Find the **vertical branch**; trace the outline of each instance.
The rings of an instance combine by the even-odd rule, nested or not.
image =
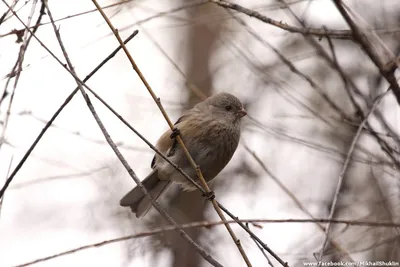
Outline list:
[[[24,34],[18,55],[18,57],[10,73],[10,75],[7,81],[2,95],[0,98],[0,105],[4,100],[7,95],[7,89],[12,77],[15,77],[12,91],[10,97],[3,124],[3,128],[0,137],[0,149],[4,142],[9,119],[10,113],[12,107],[15,94],[20,77],[22,70],[22,66],[26,52],[30,43],[32,37],[32,33],[29,37],[29,31],[25,30]],[[36,7],[38,0],[33,0],[31,11],[28,18],[27,26],[29,27],[31,23]],[[36,22],[36,25],[40,23],[44,14],[44,6],[43,2],[40,9],[40,13]],[[37,31],[38,27],[33,27],[33,34]],[[12,9],[8,9],[11,10],[14,12]]]

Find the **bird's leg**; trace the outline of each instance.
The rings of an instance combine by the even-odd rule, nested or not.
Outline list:
[[[208,200],[210,200],[210,201],[215,199],[215,196],[214,191],[208,191],[210,192],[206,192],[201,195],[204,197]]]
[[[179,134],[180,136],[180,130],[178,128],[174,127],[170,136],[171,139],[175,139]]]

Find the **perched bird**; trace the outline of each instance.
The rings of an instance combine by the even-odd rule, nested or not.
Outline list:
[[[184,143],[195,162],[199,165],[205,180],[209,182],[225,167],[232,157],[238,145],[240,137],[240,124],[241,120],[247,113],[239,99],[233,95],[228,93],[218,93],[199,103],[182,115],[174,125],[178,130]],[[180,173],[172,166],[156,153],[151,164],[153,170],[142,182],[144,186],[155,200],[159,198],[172,182],[180,184],[183,190],[191,191],[196,188]],[[156,148],[181,168],[187,174],[197,182],[198,178],[194,169],[189,162],[180,146],[175,139],[171,130],[167,130],[159,139],[156,144]],[[120,200],[120,206],[129,206],[138,218],[145,216],[152,206],[150,199],[144,195],[141,189],[137,186]]]

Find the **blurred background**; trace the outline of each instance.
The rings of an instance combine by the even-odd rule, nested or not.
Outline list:
[[[98,1],[124,40],[137,28],[139,34],[126,45],[173,121],[179,118],[180,113],[216,92],[229,92],[241,98],[249,115],[244,120],[240,145],[231,161],[212,186],[218,200],[240,219],[302,219],[329,218],[331,214],[334,219],[381,222],[400,222],[399,104],[392,92],[386,92],[390,85],[357,42],[332,0],[234,1],[244,9],[235,10],[218,5],[217,1],[187,1],[125,0],[127,1]],[[79,92],[66,107],[44,135],[3,196],[0,211],[0,266],[14,266],[89,244],[162,227],[169,224],[153,209],[144,219],[138,219],[126,208],[119,207],[119,199],[135,185],[105,140]],[[42,14],[42,1],[1,0],[0,12],[0,186],[4,183],[46,123],[76,86],[74,79],[27,31],[5,3],[9,5],[23,21],[34,29],[37,37],[64,63],[48,14]],[[34,266],[210,266],[177,232],[163,232],[85,250],[39,263]],[[168,127],[157,106],[121,51],[86,83],[153,144]],[[52,1],[48,3],[77,74],[83,78],[118,46],[118,42],[91,1]],[[331,224],[322,260],[331,261],[400,261],[400,228],[371,225]],[[250,229],[291,266],[303,266],[303,262],[315,262],[323,246],[327,223],[249,223]],[[352,0],[345,3],[357,14],[353,17],[386,63],[400,53],[400,6],[397,0]],[[91,96],[92,101],[111,136],[140,179],[147,175],[154,152],[97,100]],[[179,224],[200,221],[215,221],[219,219],[211,205],[197,192],[186,193],[172,187],[160,203]],[[224,226],[190,228],[186,232],[224,266],[246,266]],[[254,266],[280,266],[270,255],[264,256],[251,238],[237,224],[232,226]],[[247,11],[257,12],[275,21],[276,26],[248,16]],[[324,36],[309,33],[305,28],[330,33]]]

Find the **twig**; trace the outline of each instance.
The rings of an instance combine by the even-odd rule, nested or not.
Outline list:
[[[145,33],[150,39],[153,43],[168,60],[174,67],[186,80],[190,90],[194,90],[194,92],[200,99],[204,100],[206,97],[202,95],[202,93],[195,88],[190,88],[193,84],[179,67],[171,58],[159,44],[150,35]],[[206,191],[199,185],[195,182],[185,173],[176,165],[173,163],[161,153],[152,147],[152,145],[140,135],[127,123],[121,118],[119,118],[145,142],[159,155],[171,165],[193,184],[205,195]],[[288,264],[281,259],[263,242],[249,229],[247,225],[244,224],[237,221],[240,226],[250,235],[253,240],[257,240],[261,246],[267,251],[279,262],[283,265]],[[218,201],[217,203],[220,208],[230,217],[234,220],[238,220],[238,218],[231,213],[224,207]],[[110,109],[117,117],[120,117],[114,110]],[[106,105],[106,103],[102,103]]]
[[[47,2],[43,0],[46,6],[46,9],[53,26],[54,31],[70,71],[74,78],[85,101],[96,122],[101,130],[105,138],[114,152],[118,158],[130,175],[138,185],[146,196],[150,199],[153,205],[168,222],[178,228],[181,236],[207,261],[214,266],[223,266],[218,262],[201,247],[191,239],[188,235],[172,218],[155,200],[148,192],[134,172],[129,165],[109,135],[91,102],[89,97],[86,93],[83,87],[84,83],[78,78],[73,66],[72,62],[70,60],[59,33],[53,19],[52,15]],[[121,45],[124,49],[124,44],[121,39]],[[89,87],[86,84],[85,87]]]
[[[92,0],[92,1],[110,28],[121,45],[132,66],[145,86],[159,108],[172,131],[175,127],[166,112],[161,103],[160,99],[156,96],[154,92],[142,73],[126,47],[123,43],[121,38],[118,32],[114,27],[96,0]],[[195,170],[203,188],[204,188],[207,193],[212,193],[208,186],[204,178],[200,169],[200,166],[196,164],[183,142],[183,141],[179,134],[176,137],[176,138],[187,159]],[[252,266],[242,246],[240,240],[236,236],[229,224],[225,224],[226,227],[230,235],[237,247],[241,255],[248,266]],[[215,199],[211,198],[212,203],[214,208],[223,222],[226,219],[217,203]]]
[[[342,39],[351,39],[352,37],[351,32],[347,30],[329,30],[318,28],[300,28],[289,25],[280,21],[275,20],[265,16],[258,12],[244,7],[240,5],[220,0],[209,0],[209,2],[214,3],[222,7],[231,9],[257,19],[266,23],[277,27],[290,32],[303,34],[304,35],[313,35],[319,37],[324,37],[329,35],[331,38]]]
[[[3,124],[2,131],[0,135],[0,149],[4,142],[11,110],[17,87],[20,77],[22,70],[22,66],[24,59],[25,55],[33,35],[28,36],[28,31],[25,31],[22,38],[21,37],[22,44],[21,44],[17,59],[11,71],[11,74],[8,79],[5,86],[4,91],[0,99],[0,105],[7,95],[7,89],[10,82],[13,77],[15,77],[12,91],[10,97]],[[39,0],[33,0],[31,11],[29,15],[27,25],[31,25],[32,18],[35,11],[37,2]],[[36,23],[40,23],[44,14],[44,5],[42,4],[40,9],[40,13]],[[34,27],[32,32],[35,33],[38,28]]]
[[[329,216],[329,220],[333,218],[337,203],[344,179],[346,171],[349,165],[353,151],[357,142],[360,137],[362,130],[370,116],[378,105],[381,99],[385,96],[388,90],[380,95],[374,100],[371,108],[363,120],[360,124],[356,132],[349,149],[346,158],[339,176],[335,194],[331,207]],[[318,261],[321,262],[326,245],[328,240],[331,227],[332,223],[328,223],[325,232],[325,236],[320,253],[319,252]]]
[[[192,3],[168,10],[169,11],[160,12],[156,14],[140,20],[130,25],[129,24],[129,28],[136,25],[140,25],[150,21],[156,18],[157,18],[186,9],[195,7],[203,4],[209,1],[207,0],[203,0],[201,1],[196,3]],[[68,19],[73,18],[91,13],[97,11],[97,7],[96,9],[89,10],[57,19],[54,21],[57,22],[62,21]],[[134,0],[122,0],[122,1],[108,5],[102,7],[103,10],[113,7],[118,6],[132,2]],[[14,34],[18,35],[26,29],[16,29],[4,34],[0,34],[0,38]],[[34,27],[38,26],[42,26],[50,24],[52,22],[46,22],[38,24],[37,24],[29,28],[31,29]]]
[[[312,38],[308,36],[304,36],[307,41],[314,47],[315,47],[318,53],[328,64],[332,69],[337,71],[343,81],[346,90],[353,105],[361,117],[362,121],[365,117],[363,110],[359,104],[355,100],[349,88],[349,84],[353,88],[355,93],[363,100],[370,109],[370,104],[368,100],[364,96],[361,91],[353,81],[346,75],[344,71],[335,59],[332,60],[322,47]],[[384,152],[392,161],[396,168],[400,169],[400,164],[395,156],[391,153],[393,150],[388,143],[377,134],[373,129],[373,128],[367,120],[366,125],[371,131],[371,133],[378,143]],[[296,15],[286,3],[282,0],[280,0],[295,19],[305,28],[305,25]],[[385,128],[386,123],[383,118],[383,117],[379,120]]]
[[[250,236],[252,240],[253,240],[256,245],[260,250],[263,255],[266,259],[268,263],[271,267],[274,267],[273,263],[270,260],[268,256],[265,252],[265,251],[261,245],[256,241],[258,240],[256,240]],[[250,228],[249,227],[249,223],[246,223],[246,227]]]
[[[2,198],[5,191],[8,187],[14,178],[32,152],[43,136],[47,130],[65,107],[72,99],[78,90],[78,86],[64,101],[63,103],[57,110],[43,128],[39,134],[24,155],[4,184],[0,191],[0,198]],[[114,57],[121,48],[120,46],[116,49],[108,56],[93,70],[87,75],[83,81],[84,82],[88,81],[94,74],[112,58]],[[135,36],[137,35],[138,31],[134,31],[124,42],[127,43]],[[6,0],[2,0],[4,4]]]
[[[257,162],[269,177],[287,194],[301,211],[302,211],[313,220],[316,218],[306,209],[306,208],[296,196],[277,178],[267,167],[258,156],[255,152],[250,150],[245,144],[244,146],[245,148]],[[330,238],[330,240],[333,246],[350,260],[351,258],[348,252],[336,241],[332,238]],[[319,223],[315,223],[321,231],[324,232],[325,227]]]
[[[237,16],[231,14],[234,19],[241,25],[257,40],[264,45],[271,49],[288,68],[294,73],[309,83],[310,85],[320,97],[328,103],[330,107],[334,110],[343,118],[349,120],[349,116],[332,100],[329,97],[320,86],[318,86],[314,80],[306,74],[302,72],[287,58],[282,53],[263,38],[252,29],[244,20]]]
[[[179,229],[174,226],[169,226],[167,227],[159,228],[139,233],[124,236],[90,244],[42,258],[22,264],[16,265],[13,267],[23,267],[46,261],[63,256],[69,255],[87,249],[96,248],[118,242],[120,242],[132,239],[146,237],[171,231],[175,231]],[[249,223],[253,224],[266,223],[328,223],[343,224],[357,226],[388,227],[400,227],[400,223],[384,222],[363,221],[351,220],[339,220],[335,219],[331,220],[327,219],[246,219],[242,220],[239,220],[239,222],[248,224]],[[193,222],[186,224],[180,225],[181,228],[186,229],[190,228],[207,227],[207,228],[224,224],[226,223],[222,221],[202,221],[198,222]],[[238,222],[236,220],[230,220],[225,222],[231,224]]]
[[[340,12],[352,31],[354,38],[361,46],[379,70],[381,74],[387,81],[389,83],[399,105],[400,105],[400,87],[395,77],[394,73],[397,68],[398,63],[395,63],[399,60],[396,57],[389,59],[392,62],[384,62],[382,58],[369,41],[365,33],[364,34],[351,18],[345,9],[341,0],[333,0],[339,12]],[[378,41],[382,41],[379,38]]]
[[[91,169],[89,170],[76,173],[71,173],[51,176],[39,178],[32,178],[32,180],[26,182],[14,184],[7,190],[15,190],[22,189],[26,187],[33,186],[43,183],[53,181],[65,179],[73,179],[92,175],[96,174],[96,173],[107,169],[107,167],[98,167],[100,168]]]
[[[133,127],[120,115],[105,101],[97,94],[89,88],[87,89],[102,103],[119,119],[141,139],[156,153],[162,157],[166,161],[171,165],[189,181],[201,192],[205,194],[206,192],[200,185],[189,176],[178,166],[162,153],[155,147],[142,135]],[[218,206],[231,218],[234,220],[254,239],[280,263],[284,266],[287,266],[287,263],[284,261],[275,253],[256,235],[244,224],[234,215],[225,208],[221,203],[217,202]]]

